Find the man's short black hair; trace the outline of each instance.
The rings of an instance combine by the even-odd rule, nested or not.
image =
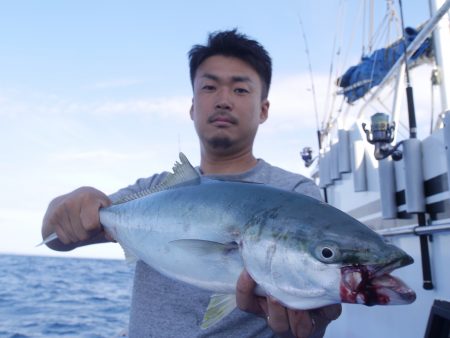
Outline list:
[[[207,45],[194,45],[189,52],[190,79],[193,87],[196,72],[201,63],[211,56],[220,55],[238,58],[252,67],[258,74],[262,82],[262,99],[267,98],[271,82],[272,68],[272,63],[271,58],[268,53],[260,43],[255,40],[250,39],[245,35],[238,32],[237,29],[216,32],[209,34]]]

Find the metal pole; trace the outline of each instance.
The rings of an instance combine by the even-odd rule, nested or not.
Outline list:
[[[320,130],[317,130],[318,143],[319,147],[319,152],[322,148],[322,136]],[[323,188],[324,203],[328,203],[327,189],[325,185]]]
[[[386,229],[377,230],[377,233],[381,235],[386,237],[408,235],[418,235],[416,236],[425,235],[430,235],[438,233],[450,231],[450,224],[444,224],[440,225],[433,225],[425,227],[420,227],[415,225],[413,226],[397,227]]]

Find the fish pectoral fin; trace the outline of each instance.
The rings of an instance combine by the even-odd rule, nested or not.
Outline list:
[[[184,250],[200,255],[205,255],[229,253],[240,248],[236,242],[225,243],[221,243],[213,241],[204,240],[196,239],[180,239],[169,242],[170,246],[175,246]]]
[[[215,294],[211,296],[210,301],[206,310],[201,326],[202,329],[207,329],[221,320],[233,311],[236,307],[236,294]]]

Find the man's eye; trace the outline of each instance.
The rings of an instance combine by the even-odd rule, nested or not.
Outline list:
[[[239,94],[243,94],[248,93],[250,92],[246,89],[244,88],[236,88],[234,91]]]
[[[210,85],[205,85],[201,88],[204,90],[208,91],[212,91],[216,88],[214,86]]]

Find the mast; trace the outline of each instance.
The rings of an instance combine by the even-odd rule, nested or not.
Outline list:
[[[410,44],[407,49],[406,54],[407,59],[415,52],[435,28],[435,27],[442,17],[447,15],[450,8],[450,0],[442,1],[444,0],[430,0],[430,2],[438,2],[442,3],[442,6],[436,8],[436,11],[427,22],[416,37]],[[363,114],[366,107],[374,98],[378,97],[380,92],[399,70],[405,59],[404,57],[400,57],[395,64],[386,75],[383,80],[370,96],[360,110],[357,117],[359,119]],[[448,32],[448,15],[446,20],[444,21],[441,33]],[[441,47],[447,45],[449,40],[444,40],[450,37],[443,37],[444,41],[441,45]],[[450,98],[448,89],[445,95],[440,95]],[[449,54],[444,54],[447,61],[450,56],[450,51]],[[445,76],[450,76],[447,73]],[[441,49],[448,48],[448,46]],[[447,109],[448,111],[448,104]]]
[[[433,33],[433,37],[435,56],[439,74],[440,83],[441,109],[441,113],[450,110],[450,82],[450,39],[450,25],[448,12],[439,22],[436,26]],[[444,0],[429,0],[431,16],[433,16],[445,2]]]

